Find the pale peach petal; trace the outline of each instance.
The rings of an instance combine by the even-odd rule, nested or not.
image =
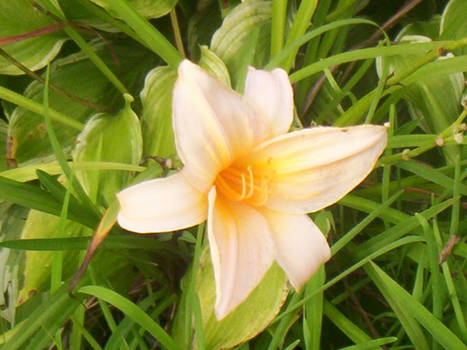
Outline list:
[[[208,232],[211,256],[213,264],[216,283],[216,295],[215,314],[218,319],[222,319],[242,302],[257,285],[271,265],[274,259],[274,248],[268,224],[264,216],[249,206],[238,202],[233,202],[216,195],[216,191],[214,187],[209,194]]]
[[[241,160],[258,168],[267,168],[271,175],[269,185],[270,196],[265,206],[271,209],[291,213],[304,213],[316,211],[334,203],[348,193],[356,186],[370,173],[386,144],[387,137],[385,128],[381,126],[367,125],[343,128],[319,127],[294,132],[273,139],[260,145],[247,157]]]
[[[255,130],[254,113],[251,107],[243,101],[242,97],[211,76],[205,70],[185,59],[179,66],[178,71],[179,76],[175,84],[173,95],[173,123],[177,152],[185,166],[185,173],[189,181],[201,191],[207,191],[213,182],[216,173],[226,166],[236,157],[240,154],[248,151],[253,144]]]
[[[286,214],[270,210],[265,209],[260,210],[269,222],[276,251],[276,260],[286,273],[291,283],[297,291],[300,289],[318,269],[320,266],[330,258],[330,248],[324,236],[319,229],[307,215],[299,214]]]
[[[130,187],[117,194],[117,197],[120,203],[120,211],[118,217],[118,222],[120,226],[131,231],[143,233],[160,232],[166,232],[190,227],[203,222],[206,218],[208,210],[207,199],[207,195],[200,192],[189,183],[185,178],[181,172],[168,177],[146,181]]]
[[[285,133],[288,131],[293,120],[293,91],[287,73],[283,70],[278,68],[271,71],[257,70],[250,66],[248,72],[246,79],[244,93],[245,99],[254,105],[257,112],[257,119],[264,123],[266,127],[261,140],[268,139]]]

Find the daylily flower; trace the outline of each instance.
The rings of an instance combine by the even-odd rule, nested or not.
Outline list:
[[[262,278],[275,259],[283,269],[297,291],[330,256],[330,250],[325,237],[306,214],[319,210],[336,202],[361,182],[370,172],[386,144],[386,131],[383,126],[367,125],[343,128],[329,127],[316,127],[287,133],[293,120],[293,91],[285,71],[277,68],[270,72],[249,68],[243,96],[231,90],[193,63],[185,59],[178,68],[178,77],[173,92],[173,123],[177,152],[184,165],[179,172],[166,178],[150,180],[128,188],[117,194],[121,207],[117,222],[124,228],[141,233],[164,232],[187,228],[207,220],[207,229],[216,285],[215,316],[220,320],[242,303]]]

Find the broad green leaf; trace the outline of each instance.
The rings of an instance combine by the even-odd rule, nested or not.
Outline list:
[[[140,124],[138,118],[129,105],[133,99],[130,95],[126,95],[126,103],[123,109],[115,115],[112,115],[103,113],[94,115],[87,123],[82,133],[78,136],[77,145],[73,153],[73,159],[78,162],[93,161],[105,161],[126,163],[136,165],[140,162],[142,154],[142,140]],[[122,189],[128,182],[130,174],[125,171],[95,170],[83,170],[77,172],[77,176],[94,202],[102,203],[101,198],[105,203],[109,204],[116,192]]]
[[[50,272],[50,268],[53,258],[53,252],[37,251],[27,251],[23,274],[24,282],[19,293],[18,304],[24,303],[30,296],[46,290],[49,284]],[[66,223],[64,232],[57,232],[59,225],[59,218],[48,214],[32,210],[29,214],[23,229],[21,236],[22,239],[33,239],[42,238],[67,237],[88,236],[91,234],[91,230],[79,224],[70,221]],[[65,255],[64,264],[67,268],[64,272],[69,276],[77,267],[77,257],[76,253],[70,253]]]
[[[2,171],[8,169],[8,137],[8,124],[2,119],[0,119],[0,171]]]
[[[223,61],[212,51],[206,46],[201,46],[201,58],[199,64],[200,66],[221,81],[228,87],[232,86],[231,85],[230,78],[228,70]]]
[[[11,323],[15,323],[16,306],[17,302],[19,288],[21,283],[21,277],[19,273],[24,263],[24,252],[1,248],[0,251],[0,305],[2,305],[2,309],[0,312],[1,317]],[[24,224],[24,220],[27,215],[28,209],[16,205],[12,205],[7,202],[0,203],[0,223],[1,227],[0,232],[0,238],[2,242],[8,240],[14,240],[20,238],[21,232]]]
[[[98,10],[100,14],[106,11],[88,0],[60,0],[60,7],[63,12],[65,16],[68,20],[77,22],[96,28],[100,30],[111,32],[116,32],[121,30],[110,23],[104,21],[95,14]]]
[[[443,13],[441,18],[440,31],[440,35],[442,39],[459,39],[467,37],[467,22],[465,16],[467,12],[467,2],[463,0],[450,0]],[[467,54],[467,48],[463,48],[456,50],[456,54]]]
[[[42,68],[58,54],[63,44],[67,39],[66,35],[61,31],[56,22],[33,7],[30,1],[26,0],[17,0],[13,1],[0,1],[0,39],[21,35],[26,35],[2,47],[8,54],[28,68],[33,71]],[[1,56],[0,61],[0,74],[20,75],[25,73]]]
[[[143,137],[143,155],[148,156],[173,157],[176,153],[175,148],[175,144],[172,126],[172,91],[177,75],[175,70],[170,67],[165,66],[155,68],[149,72],[146,76],[144,87],[140,94],[141,101],[143,106],[141,118]]]
[[[206,345],[206,349],[220,349],[232,347],[253,337],[263,330],[272,320],[279,310],[285,300],[287,293],[287,277],[280,267],[276,264],[273,265],[259,284],[242,304],[230,314],[222,320],[218,322],[214,314],[215,290],[214,274],[209,254],[207,248],[202,255],[200,263],[200,269],[196,277],[196,290],[200,300],[204,336]]]
[[[165,15],[171,11],[175,6],[178,0],[127,0],[129,6],[135,9],[138,13],[144,17],[151,18],[157,18]],[[108,0],[90,0],[100,6],[101,6],[107,10],[112,14],[111,7],[107,4]]]
[[[237,6],[224,18],[222,26],[216,31],[212,38],[210,48],[227,66],[232,75],[233,82],[235,87],[243,86],[243,77],[245,76],[248,64],[258,67],[264,66],[269,55],[271,4],[269,1],[251,1],[244,2]]]
[[[432,335],[434,340],[447,349],[465,349],[465,344],[445,325],[430,312],[402,287],[380,268],[379,266],[372,262],[366,266],[366,272],[369,274],[373,281],[389,303],[392,308],[400,309],[396,313],[408,319],[414,319]],[[426,342],[421,342],[419,349],[428,349],[429,347]],[[418,333],[417,337],[422,335]],[[412,327],[416,324],[412,323]]]
[[[431,38],[432,40],[436,40],[440,39],[440,26],[441,16],[435,16],[428,21],[424,22],[413,22],[406,26],[399,32],[398,36],[401,37],[409,35],[422,35]],[[449,37],[445,39],[450,39]]]
[[[60,87],[73,95],[80,97],[99,104],[112,111],[116,111],[122,104],[122,96],[100,72],[81,52],[56,61],[51,66],[50,83]],[[17,107],[12,114],[9,126],[9,135],[16,146],[12,155],[20,164],[26,161],[50,155],[52,151],[43,122],[43,117],[19,107]],[[112,65],[111,51],[115,54],[119,62],[119,66],[113,66],[123,81],[132,92],[139,90],[144,75],[155,59],[143,48],[131,46],[123,41],[112,45],[112,51],[108,50],[102,43],[98,43],[92,47],[97,51],[107,64]],[[85,122],[91,115],[95,114],[95,109],[77,103],[50,90],[50,107],[80,122]],[[77,130],[62,125],[55,130],[59,141],[66,151],[76,144]],[[25,91],[23,95],[36,101],[42,101],[43,87],[40,83],[32,82]]]
[[[199,6],[197,12],[189,18],[186,42],[187,50],[189,54],[188,56],[195,60],[199,57],[200,51],[200,46],[209,45],[213,33],[222,25],[221,6],[202,6],[204,7]],[[205,19],[209,17],[209,21]],[[209,2],[206,3],[209,5]]]

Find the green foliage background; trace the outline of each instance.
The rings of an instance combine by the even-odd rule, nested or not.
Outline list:
[[[244,349],[466,349],[467,170],[465,73],[467,69],[467,2],[463,0],[382,1],[378,0],[178,0],[5,0],[0,2],[0,93],[2,117],[0,123],[0,349],[207,349],[231,348]],[[241,93],[248,65],[268,69],[280,67],[288,71],[295,90],[296,127],[390,122],[388,147],[369,179],[335,205],[312,216],[330,241],[333,257],[298,294],[288,287],[283,271],[275,264],[245,303],[220,323],[213,316],[214,285],[203,225],[179,232],[139,236],[124,231],[115,224],[115,193],[133,183],[166,175],[179,166],[171,126],[171,94],[178,64],[186,56]],[[67,289],[83,258],[94,234],[100,239],[109,232],[70,296]]]

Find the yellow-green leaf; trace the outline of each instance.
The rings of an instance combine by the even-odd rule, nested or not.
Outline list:
[[[148,18],[157,18],[165,15],[169,12],[176,6],[177,0],[127,0],[128,4],[133,8],[141,15]],[[91,1],[104,8],[108,10],[110,8],[105,0],[91,0]],[[113,12],[109,11],[111,14]]]
[[[0,36],[1,40],[10,39],[5,46],[1,45],[6,52],[15,59],[31,70],[37,70],[44,67],[48,63],[58,54],[67,37],[60,29],[56,22],[33,7],[30,1],[26,0],[16,0],[12,1],[0,1]],[[18,75],[25,73],[4,58],[0,56],[0,74]],[[24,37],[17,37],[22,34]]]
[[[200,301],[204,338],[206,349],[212,350],[230,348],[253,337],[262,331],[273,319],[279,311],[287,295],[287,277],[281,268],[275,262],[271,267],[261,282],[252,292],[245,301],[226,317],[218,322],[214,314],[215,292],[215,285],[213,269],[210,258],[209,250],[205,249],[202,254],[200,262],[200,268],[196,276],[196,285],[195,289],[198,295]],[[177,318],[176,322],[180,320],[183,312],[180,307],[177,314]]]
[[[78,143],[73,153],[73,159],[78,162],[95,161],[120,162],[136,165],[140,162],[142,154],[142,141],[141,130],[139,120],[135,113],[131,109],[130,104],[133,99],[130,95],[126,95],[126,106],[115,115],[102,113],[94,115],[87,123],[84,130],[78,137]],[[122,189],[128,182],[130,174],[126,171],[118,171],[94,169],[77,171],[78,177],[93,201],[102,203],[102,198],[107,205],[112,200],[115,193]]]

